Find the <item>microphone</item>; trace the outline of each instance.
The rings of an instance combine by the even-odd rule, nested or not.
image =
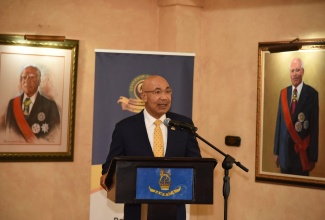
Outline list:
[[[164,123],[164,125],[168,127],[169,126],[179,127],[180,128],[185,130],[189,130],[193,132],[197,131],[199,129],[193,125],[186,123],[174,120],[169,119],[171,118],[166,118],[163,123]]]

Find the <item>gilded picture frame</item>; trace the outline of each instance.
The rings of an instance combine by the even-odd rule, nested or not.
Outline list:
[[[0,162],[15,162],[28,161],[32,162],[41,161],[73,161],[74,143],[75,107],[76,97],[77,67],[79,41],[66,39],[62,37],[53,36],[13,35],[0,34],[0,92],[1,96],[0,103]],[[30,94],[34,94],[29,98]]]
[[[325,73],[325,39],[319,39],[299,40],[297,39],[293,41],[261,42],[258,45],[258,69],[257,92],[257,105],[256,142],[256,158],[255,181],[262,182],[306,187],[325,189],[325,148],[323,147],[325,142],[325,126]],[[303,62],[304,66],[303,83],[312,86],[318,93],[319,115],[318,123],[319,121],[318,155],[318,159],[315,165],[315,168],[310,171],[309,175],[291,174],[286,173],[277,166],[274,150],[278,109],[280,104],[280,90],[291,87],[290,69],[291,61],[295,58],[300,58]],[[306,121],[306,129],[308,129],[308,121]],[[291,50],[285,52],[280,50]]]

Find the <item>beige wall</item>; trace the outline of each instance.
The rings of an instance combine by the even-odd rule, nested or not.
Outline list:
[[[270,0],[264,1],[254,0],[242,1],[208,0],[204,1],[184,0],[100,0],[96,1],[60,0],[55,1],[25,0],[0,0],[0,34],[30,34],[63,35],[70,39],[80,39],[78,72],[75,135],[75,153],[74,162],[60,163],[0,163],[0,219],[16,220],[55,219],[88,219],[89,213],[90,178],[93,109],[88,107],[93,105],[94,65],[95,60],[94,49],[156,50],[163,51],[196,52],[195,71],[193,120],[199,128],[198,133],[222,150],[230,154],[251,170],[247,174],[236,166],[230,170],[231,190],[228,207],[228,219],[284,219],[323,219],[325,212],[324,206],[325,200],[324,191],[320,190],[255,182],[255,158],[257,78],[257,54],[258,42],[267,41],[289,40],[297,37],[304,38],[325,38],[325,2],[314,0]],[[197,211],[194,206],[192,219],[202,220],[223,219],[223,199],[222,195],[223,173],[221,166],[223,157],[200,141],[201,151],[205,157],[215,157],[220,162],[215,171],[214,205],[199,205]],[[242,143],[239,148],[224,147],[224,138],[227,134],[241,136]]]

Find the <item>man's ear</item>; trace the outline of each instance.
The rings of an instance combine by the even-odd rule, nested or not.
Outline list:
[[[143,93],[141,93],[142,100],[145,102],[147,102],[147,95],[144,91]]]

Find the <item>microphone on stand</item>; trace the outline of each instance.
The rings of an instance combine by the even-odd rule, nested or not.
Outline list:
[[[174,120],[169,119],[171,118],[166,118],[163,123],[164,123],[164,125],[168,127],[169,126],[177,127],[182,129],[187,130],[194,132],[198,130],[198,128],[191,124],[189,124],[187,123]]]

